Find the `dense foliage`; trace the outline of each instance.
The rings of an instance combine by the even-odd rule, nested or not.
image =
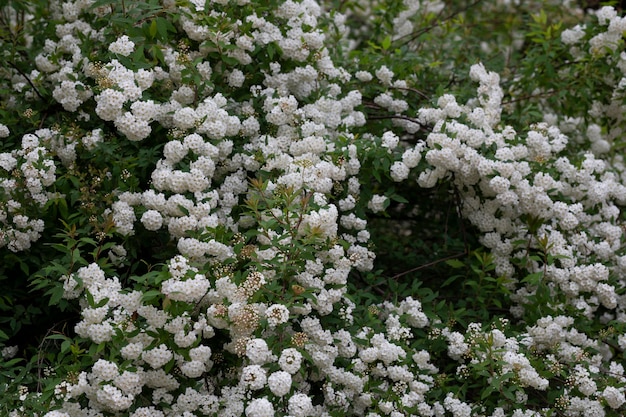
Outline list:
[[[468,0],[50,0],[0,1],[0,415],[49,417],[338,416],[620,416],[626,414],[626,215],[626,119],[626,20],[618,7],[566,1]]]

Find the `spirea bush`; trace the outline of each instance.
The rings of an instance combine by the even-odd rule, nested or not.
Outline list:
[[[622,416],[626,411],[626,239],[624,235],[626,195],[626,84],[625,19],[618,8],[568,1],[316,0],[98,0],[8,1],[0,5],[0,413],[13,417],[245,417]]]

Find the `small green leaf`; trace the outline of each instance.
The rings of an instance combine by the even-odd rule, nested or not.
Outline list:
[[[157,21],[156,20],[152,20],[149,29],[149,33],[150,37],[154,39],[157,33],[158,29]]]
[[[389,198],[394,201],[401,203],[408,203],[409,201],[405,198],[397,194],[392,194],[394,195],[390,195]]]
[[[59,213],[63,219],[67,219],[68,217],[68,210],[67,201],[64,199],[58,199],[57,202],[57,207],[59,211]]]
[[[367,41],[368,47],[369,45],[372,49],[377,50],[381,49],[380,46],[376,45],[375,43],[371,41]]]
[[[488,386],[481,394],[481,400],[485,400],[494,390],[494,387],[492,386]]]
[[[535,286],[539,284],[543,276],[543,272],[536,272],[531,274],[530,274],[523,278],[521,282],[525,283],[529,283],[530,285]]]
[[[162,293],[158,290],[149,290],[142,295],[142,301],[147,302],[153,300],[158,297]]]
[[[6,369],[8,369],[12,367],[22,361],[23,361],[23,358],[15,358],[3,363],[3,367]]]
[[[88,291],[85,291],[85,293],[89,306],[93,308],[95,307],[95,301],[92,294]]]
[[[456,281],[457,279],[462,278],[462,275],[453,275],[444,281],[441,285],[442,288],[447,286]]]
[[[391,38],[392,37],[388,36],[383,40],[381,45],[383,50],[387,50],[390,48],[391,44]]]
[[[62,334],[53,334],[48,336],[44,339],[49,340],[66,340],[68,339],[67,336],[66,336]]]
[[[67,339],[68,340],[64,340],[61,345],[61,353],[63,353],[67,352],[70,348],[72,344],[71,340]]]
[[[465,264],[461,261],[457,259],[451,259],[445,262],[448,266],[449,266],[455,269],[457,269],[465,267]]]

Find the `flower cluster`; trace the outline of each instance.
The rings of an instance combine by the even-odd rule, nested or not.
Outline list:
[[[243,416],[463,416],[618,415],[624,411],[626,379],[621,361],[626,343],[626,259],[621,208],[626,204],[626,167],[621,156],[626,58],[618,53],[626,20],[608,6],[595,11],[588,26],[579,25],[552,36],[553,29],[532,32],[549,38],[574,64],[592,58],[607,65],[608,97],[595,96],[590,108],[555,109],[544,84],[533,93],[544,118],[515,123],[516,99],[524,90],[524,82],[476,63],[463,72],[464,88],[440,92],[425,105],[419,77],[424,66],[420,36],[450,36],[453,24],[429,26],[446,11],[443,1],[407,0],[382,19],[377,5],[354,2],[341,11],[314,0],[268,2],[201,0],[136,3],[67,0],[50,5],[49,37],[38,44],[31,72],[11,64],[8,86],[33,107],[45,93],[56,103],[32,129],[0,124],[0,137],[16,141],[0,154],[0,249],[27,254],[35,241],[45,245],[32,287],[47,289],[52,303],[77,312],[69,336],[56,332],[45,340],[62,340],[56,356],[42,356],[35,362],[63,362],[44,383],[46,395],[20,393],[11,417],[22,417],[39,400],[38,415],[46,417],[118,416],[141,417]],[[462,226],[464,251],[392,276],[378,269],[376,250],[386,252],[372,223],[406,212],[401,226],[407,229],[444,183],[454,196]],[[381,59],[359,53],[376,18],[394,26],[379,44],[369,42]],[[425,216],[435,224],[423,232],[431,242],[448,231],[450,213]],[[411,273],[442,265],[463,273],[439,279]],[[1,333],[3,362],[20,353]],[[449,286],[459,283],[482,297],[475,301]],[[470,308],[485,301],[484,324]],[[411,75],[397,56],[411,56]],[[29,263],[8,259],[30,274]],[[477,10],[490,13],[506,1]],[[422,230],[402,230],[406,236],[417,236]],[[390,247],[397,236],[385,229]],[[428,58],[440,53],[424,46]],[[458,19],[475,18],[466,9]],[[446,250],[433,245],[433,257]]]
[[[41,129],[32,134],[24,135],[21,142],[21,147],[11,152],[0,153],[0,167],[5,175],[0,178],[0,188],[3,198],[0,204],[0,247],[7,247],[14,252],[24,251],[30,248],[32,243],[39,239],[44,229],[44,223],[36,214],[55,196],[49,190],[56,180],[56,165],[51,154],[56,150],[59,154],[65,151],[69,154],[73,151],[73,146],[56,148],[56,144],[64,141],[64,137],[58,138],[58,133],[47,129]]]

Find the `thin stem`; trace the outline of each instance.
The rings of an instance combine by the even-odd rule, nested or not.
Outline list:
[[[39,98],[43,101],[45,101],[45,99],[35,86],[27,75],[22,71],[12,62],[8,61],[7,63],[13,68],[22,76],[26,79],[29,84],[33,89]]]
[[[395,275],[389,279],[396,279],[403,276],[413,272],[433,266],[446,261],[462,257],[467,255],[467,251],[463,251],[463,252],[451,255],[419,266],[403,272]]]
[[[449,15],[442,19],[440,19],[443,12],[446,8],[442,8],[437,17],[436,22],[413,33],[404,36],[398,39],[408,38],[400,45],[403,46],[415,40],[424,34],[439,26],[444,22],[451,19],[464,12],[481,2],[483,0],[476,0],[467,6],[455,11]]]

